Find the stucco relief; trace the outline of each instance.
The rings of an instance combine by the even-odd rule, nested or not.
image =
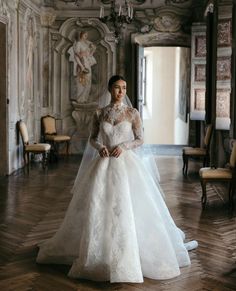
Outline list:
[[[205,81],[206,75],[206,65],[204,64],[195,64],[194,73],[194,81],[198,82],[203,81]]]
[[[0,0],[0,15],[7,16],[7,10],[8,8],[6,0]]]
[[[68,50],[69,56],[70,54],[69,61],[73,63],[73,77],[72,75],[75,90],[72,90],[72,94],[71,98],[74,102],[78,103],[84,103],[88,102],[91,98],[90,93],[91,95],[92,75],[92,67],[97,64],[97,62],[94,56],[94,53],[96,49],[96,45],[92,42],[88,40],[88,35],[87,31],[77,31],[76,35],[75,40],[72,47]]]
[[[196,36],[195,37],[195,57],[205,57],[206,55],[206,36],[202,35],[198,35]]]
[[[4,0],[0,0],[0,18],[3,18],[3,22],[8,24],[8,31],[7,35],[8,35],[7,39],[8,43],[8,50],[11,51],[12,49],[13,37],[12,26],[12,22],[10,10],[10,6],[8,1]],[[19,0],[14,0],[13,3],[14,4],[18,3]]]
[[[53,32],[52,36],[53,56],[53,83],[55,84],[52,94],[54,111],[62,115],[64,132],[71,135],[71,152],[74,153],[82,152],[89,135],[92,117],[98,105],[98,99],[103,93],[107,85],[108,78],[114,73],[115,53],[115,46],[114,39],[109,43],[111,33],[98,19],[70,18],[65,21],[61,26],[57,36]],[[57,78],[61,75],[61,79]]]
[[[224,89],[217,89],[217,94],[216,111],[216,117],[221,118],[225,118],[230,117],[230,90]]]
[[[21,31],[23,40],[21,44],[22,69],[22,73],[20,76],[20,87],[21,93],[19,97],[19,108],[20,118],[25,121],[28,129],[29,135],[30,140],[35,140],[35,118],[36,114],[35,110],[36,106],[36,92],[38,92],[38,79],[37,75],[38,71],[36,66],[37,62],[36,60],[38,56],[37,51],[37,38],[36,19],[34,14],[31,9],[27,9],[25,12],[22,30]]]
[[[181,29],[181,23],[180,19],[176,14],[169,12],[165,12],[154,19],[154,27],[157,31],[166,32],[175,32]]]
[[[230,80],[231,78],[231,58],[229,57],[218,57],[217,62],[217,80]]]
[[[179,32],[170,32],[172,33],[164,32],[159,32],[151,33],[144,35],[138,35],[134,37],[136,43],[137,43],[143,46],[152,46],[159,45],[186,46],[190,46],[191,42],[190,36],[181,32],[177,31]]]
[[[201,111],[205,110],[205,89],[195,89],[194,92],[194,110]]]
[[[231,46],[232,41],[231,38],[231,20],[229,19],[227,20],[223,20],[219,21],[218,25],[218,29],[217,42],[218,47],[224,47]]]
[[[51,26],[54,22],[56,18],[56,13],[54,9],[49,7],[45,8],[42,8],[41,10],[40,19],[42,26],[48,27],[52,27]]]

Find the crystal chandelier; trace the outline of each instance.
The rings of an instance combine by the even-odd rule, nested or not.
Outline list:
[[[110,3],[111,5],[110,14],[105,16],[104,10],[104,6],[100,6],[100,15],[99,19],[104,23],[110,23],[112,26],[114,30],[114,36],[115,36],[117,42],[121,37],[121,31],[126,25],[131,23],[133,19],[133,7],[127,0],[123,1],[123,6],[121,2],[122,1],[111,0]]]

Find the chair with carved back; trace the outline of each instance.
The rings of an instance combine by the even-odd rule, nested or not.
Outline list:
[[[52,147],[52,152],[53,156],[57,159],[59,152],[59,144],[61,143],[65,143],[66,145],[66,152],[68,156],[69,154],[69,150],[71,137],[67,135],[58,134],[56,126],[56,118],[50,115],[46,115],[41,118],[41,125],[43,140],[46,142],[50,143]]]
[[[49,153],[51,148],[51,145],[47,143],[30,143],[29,140],[29,136],[27,127],[24,121],[21,120],[17,122],[17,127],[19,131],[22,140],[23,146],[23,151],[24,165],[27,165],[27,168],[29,172],[30,164],[30,154],[41,154],[43,158],[42,160],[43,164],[43,168],[45,168],[47,166],[48,156]]]
[[[207,194],[206,185],[207,183],[226,182],[228,183],[228,187],[229,205],[231,210],[233,210],[234,204],[233,197],[234,195],[236,179],[236,141],[234,141],[232,147],[229,163],[223,168],[216,168],[204,167],[199,170],[200,180],[202,188],[202,199],[201,197],[203,209],[204,208],[205,208],[207,201]]]
[[[211,124],[208,124],[205,129],[204,146],[202,147],[184,147],[182,151],[183,164],[183,168],[182,170],[184,175],[187,176],[188,170],[188,163],[190,158],[201,159],[203,160],[203,167],[207,166],[209,163],[210,157],[209,153],[210,143],[212,135],[213,128]]]

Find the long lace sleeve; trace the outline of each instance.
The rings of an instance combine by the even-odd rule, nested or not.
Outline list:
[[[120,145],[122,149],[126,150],[133,149],[143,144],[143,134],[142,123],[139,112],[135,109],[133,109],[132,126],[133,133],[134,135],[134,139],[131,141],[125,142]]]
[[[92,146],[99,151],[105,146],[99,141],[99,126],[100,124],[98,115],[99,115],[98,111],[96,111],[93,117],[91,132],[89,141]]]

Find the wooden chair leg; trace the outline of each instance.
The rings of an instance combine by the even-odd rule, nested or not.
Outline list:
[[[183,175],[186,176],[187,176],[188,168],[188,156],[184,155],[183,156]]]
[[[57,143],[53,141],[50,142],[51,145],[50,156],[49,158],[51,162],[54,162],[58,160],[58,152]]]
[[[47,166],[48,168],[48,162],[51,154],[50,150],[48,151],[47,151],[41,155],[43,155],[43,168],[44,170]]]
[[[24,151],[23,153],[24,165],[25,167],[27,164],[27,153]]]
[[[66,150],[68,156],[69,154],[70,141],[67,141],[66,144]]]
[[[30,165],[30,154],[31,153],[27,152],[27,169],[29,173]]]
[[[59,153],[59,143],[55,142],[54,143],[54,155],[55,161],[58,161]]]
[[[183,170],[183,175],[187,176],[188,166],[188,155],[187,157],[184,153],[182,156],[183,160],[183,167],[182,172]]]
[[[185,155],[183,153],[182,158],[183,162],[183,166],[182,171],[184,176],[185,168]]]
[[[203,179],[199,180],[201,181],[202,193],[201,201],[202,203],[202,208],[204,209],[206,205],[207,200],[206,187],[206,181]]]
[[[45,169],[46,165],[46,153],[44,153],[42,154],[43,158],[42,162],[43,166],[43,169]]]

